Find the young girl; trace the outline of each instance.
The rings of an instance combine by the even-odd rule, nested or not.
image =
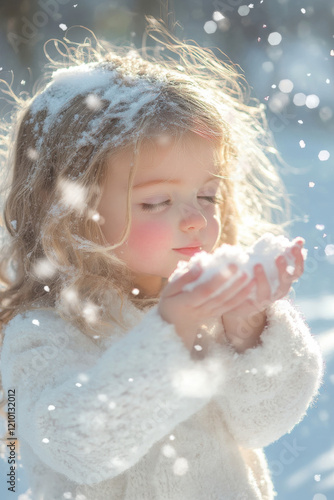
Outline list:
[[[176,40],[151,21],[151,32],[167,36],[161,46],[172,55],[152,57],[133,50],[111,49],[107,44],[66,46],[68,60],[52,73],[48,84],[21,105],[8,158],[10,174],[3,215],[4,226],[10,235],[1,255],[1,319],[3,326],[1,373],[5,396],[16,393],[16,436],[34,500],[84,499],[89,500],[270,500],[275,494],[262,448],[288,432],[300,421],[318,390],[322,371],[321,354],[305,323],[285,297],[303,269],[302,241],[294,247],[295,273],[289,275],[285,258],[276,261],[281,286],[273,297],[262,265],[255,267],[252,281],[245,285],[246,276],[231,281],[238,266],[230,266],[230,276],[219,274],[188,292],[182,289],[203,273],[200,266],[174,280],[168,280],[180,260],[188,261],[200,249],[210,253],[223,243],[248,245],[267,230],[281,234],[282,226],[277,222],[284,193],[272,162],[275,152],[266,133],[262,107],[244,103],[242,86],[235,68],[216,59],[212,52]],[[225,282],[228,287],[213,299],[210,295]]]

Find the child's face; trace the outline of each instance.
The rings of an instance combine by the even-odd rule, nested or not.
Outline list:
[[[219,173],[219,168],[215,163],[214,146],[207,140],[192,134],[187,139],[177,143],[147,142],[138,157],[138,168],[134,177],[131,204],[132,220],[128,239],[113,252],[125,262],[134,273],[136,286],[148,294],[153,294],[160,290],[162,278],[168,278],[175,268],[179,260],[187,260],[199,250],[212,251],[219,239],[221,230],[219,209],[215,197],[220,198],[220,179],[213,175]],[[102,229],[108,243],[115,244],[120,240],[126,225],[128,180],[133,156],[131,152],[123,152],[111,161],[109,177],[106,182],[98,210],[105,220]]]

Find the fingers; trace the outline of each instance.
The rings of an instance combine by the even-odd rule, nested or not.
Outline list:
[[[210,302],[210,306],[213,307],[220,305],[236,295],[243,287],[248,279],[248,274],[244,273],[230,285],[217,295],[213,297],[209,296],[202,296],[202,301],[199,297],[199,300],[197,306],[199,306],[207,302]],[[226,283],[226,280],[222,283]],[[220,289],[216,288],[215,290]]]
[[[162,295],[166,296],[171,297],[181,292],[182,292],[184,286],[189,283],[196,280],[200,276],[203,271],[199,264],[195,264],[189,271],[172,281],[168,283],[162,293]]]
[[[276,265],[278,270],[279,276],[279,286],[275,294],[275,300],[276,300],[283,297],[289,292],[291,285],[292,281],[291,276],[292,275],[287,272],[287,263],[286,259],[282,256],[279,256],[276,260]]]
[[[271,288],[266,274],[262,265],[258,264],[254,266],[254,274],[256,282],[257,287],[256,298],[256,307],[260,310],[271,302]]]
[[[293,275],[293,279],[297,279],[303,274],[304,270],[304,260],[301,247],[295,247],[292,249],[292,253],[295,258],[295,269]]]
[[[218,304],[215,301],[211,310],[210,311],[211,316],[220,316],[228,312],[237,308],[246,302],[251,292],[256,284],[255,278],[253,278],[247,285],[232,298],[222,303]]]
[[[225,284],[227,284],[228,280],[239,270],[236,265],[233,264],[228,267],[228,271],[223,273],[218,274],[214,276],[209,280],[197,286],[193,291],[191,297],[189,297],[194,307],[199,307],[206,302],[210,300],[214,300],[217,298],[215,297],[211,299],[209,298],[220,288]],[[247,276],[238,278],[238,280],[242,278],[243,282]],[[231,286],[235,286],[234,282]],[[231,288],[229,286],[228,290]]]
[[[216,310],[220,311],[234,309],[244,302],[254,310],[259,311],[264,309],[271,303],[283,297],[289,293],[292,283],[302,275],[304,267],[304,261],[302,253],[303,241],[297,241],[291,251],[295,259],[295,266],[293,274],[288,272],[288,264],[286,258],[281,255],[276,260],[279,278],[279,286],[277,291],[272,297],[271,287],[264,269],[262,265],[258,264],[254,266],[254,278],[249,284],[245,286],[248,278],[245,272],[231,283],[227,283],[236,273],[241,271],[236,265],[232,264],[228,267],[228,272],[217,274],[207,281],[199,284],[190,291],[184,291],[185,285],[194,281],[200,276],[203,271],[198,264],[181,276],[173,281],[168,283],[164,290],[162,295],[166,297],[173,297],[182,293],[186,292],[183,300],[186,307],[198,310],[203,307],[203,309],[212,311]],[[250,298],[249,294],[255,286],[256,290],[255,298]],[[213,295],[222,287],[227,286],[217,295]]]

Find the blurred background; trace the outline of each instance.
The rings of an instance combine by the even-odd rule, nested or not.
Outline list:
[[[91,29],[99,37],[120,45],[125,43],[140,47],[145,26],[145,14],[164,19],[171,27],[177,21],[174,32],[179,38],[194,40],[204,47],[217,47],[242,69],[255,97],[266,106],[269,126],[284,161],[281,172],[292,202],[292,221],[290,231],[292,237],[299,235],[305,237],[308,254],[304,275],[294,287],[292,298],[305,316],[321,345],[326,363],[326,373],[320,396],[305,418],[292,432],[267,448],[266,452],[279,500],[334,500],[334,404],[334,215],[334,99],[334,0],[254,0],[250,3],[240,0],[117,0],[0,0],[0,78],[12,83],[13,90],[31,92],[34,83],[40,76],[46,61],[42,46],[49,38],[63,38],[68,28],[78,25]],[[27,500],[29,487],[21,463],[19,469],[19,480],[16,494],[8,492],[5,478],[8,471],[7,459],[4,455],[0,461],[0,498]],[[10,112],[10,106],[4,101],[0,101],[0,112],[3,120]]]

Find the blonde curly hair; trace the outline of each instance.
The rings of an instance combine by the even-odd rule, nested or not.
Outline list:
[[[202,48],[193,42],[182,42],[169,33],[163,24],[153,19],[147,19],[147,33],[156,44],[156,48],[115,47],[92,36],[79,45],[67,39],[51,41],[62,55],[63,61],[50,60],[43,83],[32,97],[22,99],[15,97],[9,86],[3,91],[16,99],[16,112],[12,120],[12,131],[2,137],[6,177],[3,187],[4,204],[2,222],[7,235],[0,256],[0,323],[6,323],[16,314],[27,309],[58,307],[61,315],[89,335],[107,334],[110,322],[120,320],[109,313],[112,309],[108,303],[112,298],[106,291],[114,289],[123,300],[127,296],[139,309],[151,305],[159,299],[132,295],[131,275],[125,264],[110,251],[126,239],[131,221],[130,205],[131,184],[136,168],[136,159],[142,143],[150,137],[166,133],[181,139],[185,133],[192,132],[214,142],[223,181],[223,202],[220,208],[223,229],[220,243],[248,245],[265,232],[282,233],[284,218],[283,202],[287,199],[274,162],[278,157],[266,124],[264,109],[257,101],[249,99],[246,82],[236,67],[217,58],[211,50]],[[99,223],[97,209],[107,173],[107,159],[129,147],[133,149],[134,161],[129,181],[128,200],[128,223],[122,239],[116,246],[108,246]],[[85,312],[96,307],[96,321],[89,321]]]

